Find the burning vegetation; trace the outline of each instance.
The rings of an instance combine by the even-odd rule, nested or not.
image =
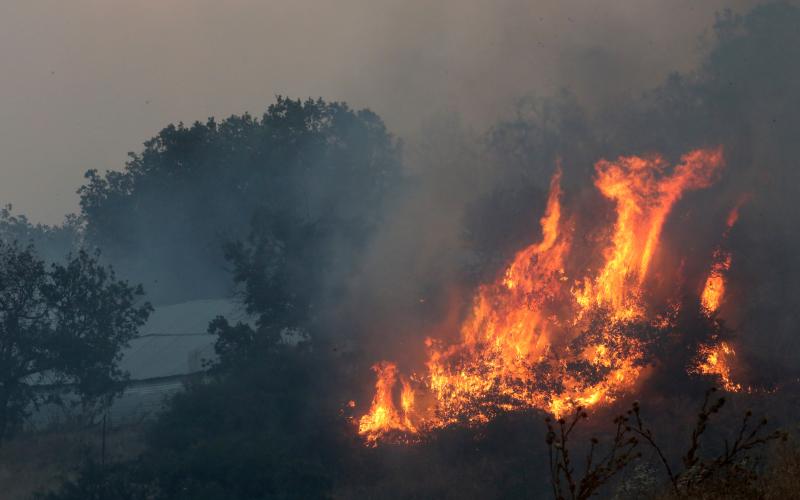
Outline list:
[[[519,251],[496,281],[479,286],[456,341],[428,337],[425,369],[408,377],[399,374],[396,364],[384,360],[373,367],[378,379],[369,411],[358,420],[358,431],[370,445],[387,438],[408,440],[422,432],[458,423],[484,423],[500,412],[536,408],[560,417],[578,406],[587,408],[611,403],[624,394],[635,391],[654,366],[653,346],[676,330],[683,290],[693,288],[700,314],[713,320],[724,299],[726,274],[731,265],[731,256],[721,244],[714,254],[708,276],[679,280],[654,279],[654,263],[659,261],[663,227],[674,205],[687,191],[707,188],[718,178],[723,165],[722,148],[694,150],[684,155],[673,168],[659,155],[596,162],[595,188],[613,205],[614,221],[598,238],[582,237],[577,228],[587,224],[563,205],[560,168],[552,178],[545,213],[540,221],[542,240]],[[731,379],[734,348],[712,335],[698,347],[687,372],[714,376],[727,391],[741,390],[741,385]],[[739,203],[730,214],[722,237],[723,243],[738,216]],[[598,216],[588,221],[595,226]]]

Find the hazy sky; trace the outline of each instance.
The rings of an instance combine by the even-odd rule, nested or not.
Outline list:
[[[564,85],[570,86],[586,101],[624,98],[660,81],[669,71],[690,69],[701,52],[701,35],[712,26],[715,12],[726,7],[738,8],[759,2],[745,0],[269,0],[1,0],[0,5],[0,204],[10,203],[36,221],[54,223],[78,207],[76,191],[87,168],[120,169],[127,155],[169,122],[189,121],[250,111],[258,115],[276,94],[346,100],[356,107],[369,107],[381,114],[395,132],[409,134],[430,114],[454,109],[472,123],[484,123],[509,110],[513,99],[523,94],[547,94]]]

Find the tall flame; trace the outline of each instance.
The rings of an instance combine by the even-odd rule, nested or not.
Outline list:
[[[373,441],[382,434],[391,431],[416,432],[416,428],[410,422],[409,415],[413,408],[414,397],[410,386],[407,381],[403,380],[403,392],[401,410],[396,409],[393,399],[393,390],[397,380],[397,366],[393,363],[384,361],[372,366],[377,375],[377,381],[375,385],[375,393],[369,413],[361,418],[359,424],[359,433],[367,436],[369,440]]]
[[[730,269],[731,263],[731,255],[718,251],[714,254],[714,261],[711,271],[706,280],[701,296],[701,306],[706,314],[713,314],[718,310],[725,295],[725,278],[724,274]]]
[[[733,381],[731,373],[731,366],[736,355],[735,351],[728,343],[717,340],[700,346],[700,350],[693,372],[698,373],[717,376],[723,388],[731,392],[736,392],[742,390],[742,385]],[[703,313],[710,317],[716,314],[723,302],[726,290],[726,273],[731,269],[732,255],[721,246],[714,251],[712,266],[701,293],[701,308]],[[726,228],[723,234],[723,244],[727,239],[731,230],[738,220],[741,206],[749,200],[749,195],[742,196],[726,218]]]
[[[385,361],[374,367],[379,376],[371,410],[360,419],[359,431],[371,443],[392,432],[413,433],[458,422],[484,422],[500,411],[537,407],[558,416],[575,404],[590,406],[613,401],[620,395],[633,389],[647,371],[643,339],[629,333],[635,327],[662,333],[671,326],[670,312],[650,314],[643,299],[650,267],[658,253],[662,229],[671,209],[686,191],[710,186],[723,163],[721,149],[695,150],[683,156],[680,163],[672,169],[661,156],[623,158],[597,162],[595,186],[613,204],[616,216],[607,241],[598,249],[603,261],[596,271],[583,270],[578,278],[569,276],[566,270],[575,267],[570,258],[573,247],[574,219],[563,213],[560,169],[553,175],[544,216],[540,220],[542,240],[520,251],[496,281],[478,287],[470,312],[462,323],[456,343],[429,338],[426,342],[428,356],[424,373],[415,376],[416,390],[427,394],[428,405],[415,405],[415,389],[406,381],[402,382],[400,410],[394,403],[393,389],[397,381],[396,365]]]
[[[606,263],[594,282],[585,277],[583,289],[576,292],[576,299],[583,308],[608,305],[613,312],[613,318],[619,320],[631,320],[641,318],[643,314],[641,302],[642,285],[647,275],[651,261],[659,242],[663,225],[673,205],[686,190],[706,187],[710,185],[716,170],[722,163],[721,149],[693,151],[683,157],[683,162],[675,168],[673,175],[663,178],[658,178],[667,166],[661,157],[647,159],[636,157],[621,158],[616,162],[600,161],[596,166],[598,177],[595,184],[604,195],[616,203],[617,218],[612,239],[612,245],[605,250]]]

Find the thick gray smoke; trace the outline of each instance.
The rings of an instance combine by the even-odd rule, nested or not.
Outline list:
[[[0,135],[4,174],[0,197],[37,221],[74,209],[45,184],[77,187],[86,168],[120,168],[125,149],[142,150],[138,145],[166,123],[262,110],[276,92],[292,96],[319,95],[376,111],[403,141],[407,183],[394,198],[355,275],[349,269],[328,277],[334,289],[346,288],[323,311],[380,357],[397,352],[399,343],[413,350],[435,325],[456,318],[475,284],[492,275],[518,247],[536,240],[546,185],[558,159],[564,164],[566,195],[590,208],[598,201],[592,187],[592,164],[599,159],[658,151],[673,160],[691,148],[723,144],[729,164],[715,188],[686,197],[670,221],[671,244],[690,250],[706,261],[726,212],[745,191],[753,195],[729,241],[734,251],[732,291],[744,306],[726,316],[757,363],[772,359],[789,368],[796,358],[797,251],[797,133],[800,129],[798,12],[792,3],[749,0],[634,0],[589,3],[577,0],[450,0],[439,2],[349,0],[328,4],[307,0],[292,2],[178,2],[118,7],[75,1],[66,24],[58,11],[20,1],[6,2],[0,15],[4,36],[23,41],[30,57],[18,62],[14,43],[2,44],[0,61],[11,68],[2,103],[14,119]],[[212,280],[209,289],[229,290],[227,269],[199,263],[191,276]],[[31,164],[60,166],[52,175],[31,175]],[[148,242],[153,255],[142,253],[143,266],[161,253],[161,242]],[[45,28],[34,36],[19,29],[35,19]],[[102,124],[103,133],[74,123]],[[89,145],[76,152],[63,144]]]
[[[636,35],[658,33],[665,27],[634,12],[660,13],[656,6],[622,9],[630,14],[630,25],[615,25],[588,6],[581,14],[598,22],[586,24],[580,34],[564,44],[553,66],[527,66],[521,53],[537,50],[535,41],[506,46],[521,68],[542,75],[560,74],[559,89],[544,95],[538,87],[490,127],[470,126],[470,120],[444,114],[408,144],[412,192],[401,201],[376,238],[352,289],[355,298],[344,312],[379,356],[419,359],[423,338],[452,318],[454,305],[469,303],[469,287],[496,270],[517,248],[536,240],[546,185],[558,159],[564,166],[567,197],[590,210],[597,209],[598,197],[592,185],[592,165],[596,160],[630,154],[662,153],[672,162],[693,148],[723,145],[727,164],[719,182],[709,189],[689,194],[676,206],[665,229],[665,244],[679,251],[698,268],[709,265],[714,247],[719,243],[725,218],[741,196],[750,196],[727,242],[733,253],[728,306],[721,311],[727,326],[733,330],[752,381],[765,383],[795,373],[799,351],[800,269],[794,256],[800,252],[800,214],[795,206],[800,184],[798,164],[800,123],[800,10],[790,2],[769,2],[759,6],[724,4],[736,9],[719,12],[702,37],[684,40],[686,51],[670,51],[671,57],[653,58],[665,45]],[[664,17],[666,25],[677,31],[697,21],[687,5]],[[527,94],[507,81],[496,85],[497,98]],[[607,51],[600,39],[626,49]],[[476,114],[482,100],[476,97],[468,111]],[[559,31],[555,24],[542,29]],[[505,1],[499,11],[512,7]]]
[[[689,71],[700,58],[701,35],[708,32],[716,12],[727,7],[742,9],[759,3],[755,0],[621,0],[598,2],[575,0],[438,0],[343,0],[331,3],[312,0],[253,1],[174,0],[169,2],[99,2],[95,0],[74,0],[66,10],[59,1],[5,0],[0,7],[0,69],[3,75],[0,127],[0,204],[11,203],[35,222],[58,223],[66,212],[78,210],[73,190],[80,186],[85,169],[121,169],[127,152],[137,150],[164,125],[263,110],[276,94],[346,101],[357,108],[368,107],[380,114],[395,133],[412,137],[433,112],[455,111],[480,129],[511,112],[516,99],[525,94],[550,95],[567,85],[585,102],[621,101],[659,83],[671,70]]]

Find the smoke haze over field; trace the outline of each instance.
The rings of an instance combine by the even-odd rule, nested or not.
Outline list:
[[[452,110],[463,116],[465,123],[483,126],[512,111],[512,103],[523,94],[549,95],[569,86],[584,104],[613,103],[660,83],[670,71],[691,69],[702,55],[702,35],[710,32],[715,12],[728,7],[740,10],[761,2],[741,0],[692,1],[638,0],[595,2],[553,0],[488,2],[452,0],[438,2],[345,0],[341,2],[232,0],[224,2],[184,0],[135,2],[86,0],[68,2],[9,0],[0,4],[0,173],[0,203],[10,203],[37,222],[58,223],[66,212],[77,210],[76,190],[86,169],[120,169],[127,151],[140,151],[141,143],[169,122],[185,122],[249,111],[258,115],[277,93],[294,97],[319,96],[373,109],[400,135],[413,137],[431,114]]]

